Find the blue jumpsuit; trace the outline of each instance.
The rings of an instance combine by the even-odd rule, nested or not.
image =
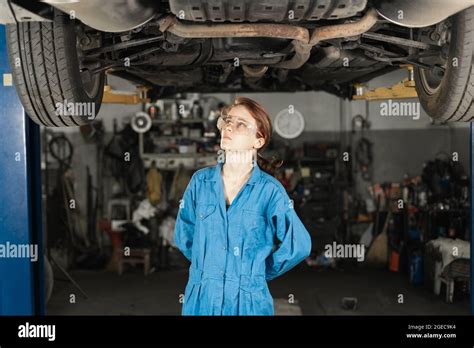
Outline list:
[[[278,277],[298,264],[310,254],[311,248],[310,235],[293,209],[292,202],[280,182],[255,165],[249,178],[227,209],[225,200],[221,170],[223,164],[219,163],[215,166],[200,169],[194,173],[184,193],[175,225],[174,238],[177,246],[190,262],[189,277],[185,290],[182,315],[274,315],[273,300],[266,282]]]

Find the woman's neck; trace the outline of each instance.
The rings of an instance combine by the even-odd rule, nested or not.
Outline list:
[[[254,165],[252,151],[249,151],[247,155],[245,152],[239,153],[226,151],[226,160],[223,166],[223,176],[229,178],[243,178],[249,175],[252,170]]]

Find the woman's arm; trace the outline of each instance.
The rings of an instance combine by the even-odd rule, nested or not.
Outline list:
[[[283,274],[295,266],[309,256],[311,251],[311,240],[310,235],[297,215],[293,207],[292,202],[286,193],[280,191],[277,198],[271,203],[269,213],[270,222],[275,232],[275,236],[280,242],[276,249],[266,260],[266,279],[271,280]]]
[[[185,190],[182,200],[180,201],[180,205],[176,221],[174,235],[174,240],[176,245],[188,260],[191,261],[193,237],[194,237],[195,217],[196,217],[195,210],[195,202],[196,182],[195,175],[193,175]]]

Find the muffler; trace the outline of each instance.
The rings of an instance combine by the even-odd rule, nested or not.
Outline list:
[[[406,27],[424,27],[433,25],[442,21],[453,15],[474,5],[474,0],[415,0],[393,0],[389,1],[383,0],[376,0],[375,7],[379,14],[384,18],[395,24]]]
[[[50,5],[68,14],[72,17],[80,20],[85,24],[95,29],[106,32],[122,32],[134,29],[146,23],[154,17],[155,11],[154,0],[109,0],[105,1],[101,0],[39,0],[42,2]]]

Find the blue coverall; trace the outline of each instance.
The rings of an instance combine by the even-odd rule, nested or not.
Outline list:
[[[292,202],[281,183],[255,165],[249,179],[226,210],[221,169],[223,164],[219,162],[217,165],[201,169],[194,173],[184,193],[175,225],[174,238],[177,246],[190,262],[189,277],[185,290],[182,315],[274,315],[273,300],[266,282],[278,277],[298,264],[310,254],[311,248],[310,235],[293,209]]]

